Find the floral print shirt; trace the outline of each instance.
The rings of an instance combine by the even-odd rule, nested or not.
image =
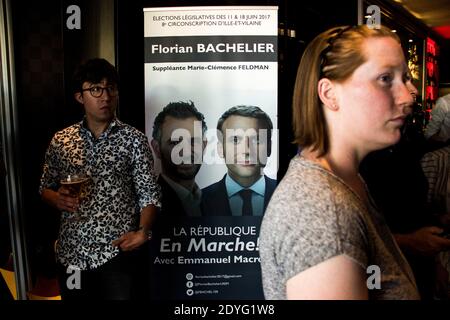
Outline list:
[[[160,189],[154,173],[153,159],[147,137],[135,128],[114,119],[106,130],[97,139],[88,129],[84,120],[56,133],[49,146],[45,158],[39,192],[42,193],[44,189],[58,190],[61,178],[68,174],[86,173],[88,180],[83,184],[79,210],[75,213],[62,212],[60,228],[56,251],[58,261],[64,265],[84,270],[95,268],[107,262],[119,253],[119,249],[112,246],[111,242],[127,232],[134,230],[139,225],[140,211],[150,204],[160,207]]]

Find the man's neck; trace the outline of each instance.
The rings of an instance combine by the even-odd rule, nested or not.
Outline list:
[[[246,188],[250,187],[261,178],[262,174],[249,177],[242,177],[234,175],[233,174],[232,172],[228,171],[228,175],[236,182],[243,187]]]
[[[108,127],[112,120],[99,122],[90,120],[86,119],[88,120],[86,120],[88,129],[89,129],[96,139],[100,137],[100,136]]]

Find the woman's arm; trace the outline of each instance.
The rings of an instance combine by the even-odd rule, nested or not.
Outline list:
[[[364,300],[368,299],[367,276],[363,268],[345,255],[340,255],[329,259],[302,272],[289,279],[286,284],[287,298],[291,300]]]

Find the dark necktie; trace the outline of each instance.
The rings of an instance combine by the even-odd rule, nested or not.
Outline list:
[[[239,193],[242,199],[243,199],[242,214],[244,216],[252,216],[253,214],[252,201],[252,193],[253,191],[249,189],[242,189]]]

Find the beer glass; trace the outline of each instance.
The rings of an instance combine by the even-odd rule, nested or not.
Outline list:
[[[76,174],[68,174],[63,177],[60,181],[61,186],[70,192],[70,196],[74,197],[78,199],[80,206],[84,195],[84,189],[87,182],[90,178],[84,173],[80,173]],[[76,221],[81,220],[87,217],[82,217],[79,211],[74,211],[76,212],[72,212],[72,216],[69,220]]]

